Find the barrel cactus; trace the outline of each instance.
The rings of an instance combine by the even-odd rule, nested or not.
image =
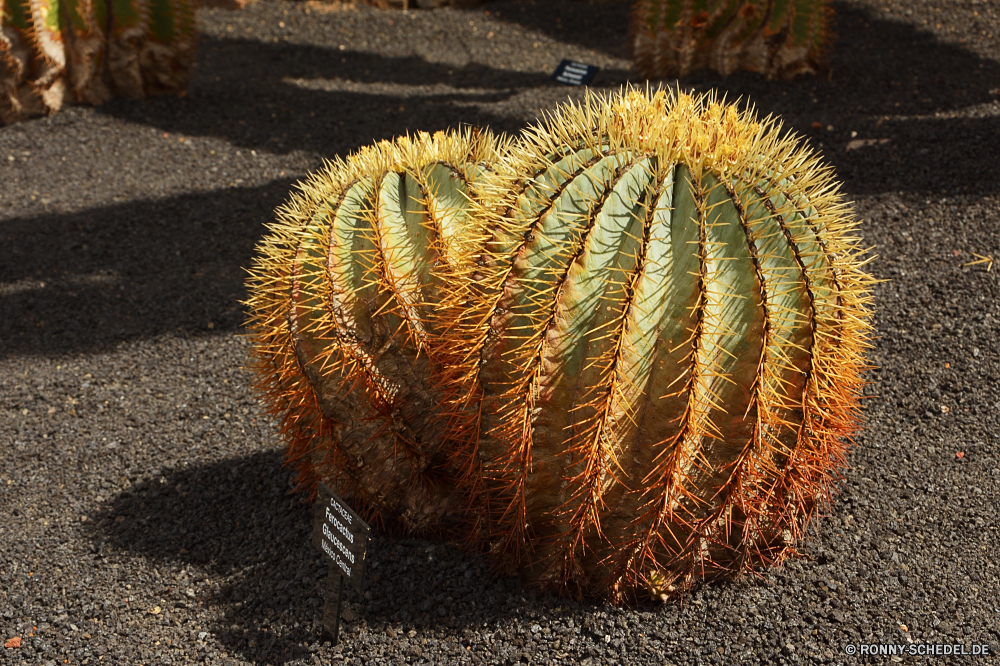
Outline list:
[[[448,452],[442,449],[436,416],[440,394],[434,342],[440,332],[439,308],[446,272],[461,272],[461,264],[473,256],[468,246],[468,209],[474,186],[498,159],[503,143],[487,132],[469,131],[402,138],[363,149],[345,160],[338,159],[300,185],[301,189],[279,212],[279,220],[262,244],[248,283],[258,389],[279,420],[288,445],[288,457],[299,469],[305,487],[321,479],[359,503],[372,520],[404,527],[410,533],[427,532],[463,510],[455,485],[446,475]]]
[[[259,383],[290,442],[290,457],[308,471],[304,479],[330,478],[381,516],[398,517],[409,530],[426,530],[459,516],[471,543],[490,552],[500,567],[556,592],[622,602],[646,591],[665,598],[700,579],[735,575],[788,558],[831,490],[857,426],[869,330],[870,284],[852,216],[828,168],[776,124],[707,97],[630,92],[564,106],[509,147],[477,135],[422,137],[369,148],[313,177],[283,210],[254,270],[250,285]],[[437,199],[456,215],[439,217]],[[435,140],[449,156],[432,156]]]
[[[132,97],[142,97],[149,94],[181,92],[185,87],[194,59],[196,41],[193,2],[189,0],[0,0],[0,122],[8,123],[34,116],[56,112],[67,102],[101,103],[114,94]]]
[[[639,0],[633,12],[632,41],[636,70],[646,78],[681,77],[699,69],[711,68],[725,76],[739,69],[762,73],[769,78],[788,78],[801,73],[812,73],[821,67],[830,36],[828,27],[830,12],[827,0]]]
[[[618,601],[646,588],[664,594],[687,587],[694,578],[733,575],[786,558],[831,487],[856,424],[869,327],[869,293],[851,216],[828,169],[775,125],[706,98],[630,95],[563,107],[513,147],[501,170],[487,178],[476,216],[488,242],[450,303],[453,325],[445,335],[454,414],[468,414],[463,474],[473,495],[484,498],[479,539],[490,544],[501,561],[538,585],[577,595],[602,596]]]

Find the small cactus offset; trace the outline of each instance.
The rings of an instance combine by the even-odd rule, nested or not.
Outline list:
[[[161,93],[176,93],[184,90],[194,59],[195,45],[194,6],[191,0],[0,0],[0,122],[8,123],[43,114],[56,112],[67,102],[101,103],[114,94],[132,97]]]
[[[633,12],[632,43],[636,70],[645,78],[680,77],[708,67],[726,76],[739,69],[758,72],[769,78],[789,78],[798,74],[815,72],[822,66],[829,38],[829,10],[827,0],[639,0]]]
[[[505,563],[537,585],[568,593],[620,601],[645,589],[658,596],[686,588],[694,578],[733,575],[786,558],[829,491],[856,426],[868,327],[869,277],[862,272],[852,219],[827,168],[793,140],[780,138],[779,128],[709,99],[660,95],[635,94],[565,106],[513,147],[502,168],[483,185],[477,218],[489,239],[455,300],[445,344],[457,383],[451,404],[472,405],[464,477],[474,495],[486,498],[480,536]]]
[[[453,483],[445,474],[447,459],[434,418],[439,400],[435,342],[441,326],[438,307],[446,271],[459,271],[468,258],[469,198],[476,183],[498,158],[502,143],[484,131],[406,137],[372,146],[331,164],[300,185],[301,191],[279,211],[279,220],[261,246],[248,283],[258,389],[279,420],[289,448],[288,458],[300,468],[302,485],[311,486],[320,478],[364,505],[373,520],[400,524],[411,533],[425,532],[462,509]]]

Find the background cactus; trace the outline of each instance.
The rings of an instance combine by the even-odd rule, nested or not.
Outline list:
[[[0,122],[9,123],[36,115],[57,112],[64,103],[77,101],[98,104],[114,94],[136,97],[159,93],[175,93],[183,90],[194,61],[196,41],[193,4],[191,0],[0,0]]]
[[[454,482],[444,477],[447,459],[434,416],[440,399],[433,342],[438,333],[443,275],[474,256],[467,246],[469,190],[498,158],[498,141],[487,132],[469,131],[386,141],[331,164],[301,185],[301,192],[279,211],[279,221],[262,245],[248,282],[258,384],[289,443],[288,458],[298,465],[304,486],[320,478],[364,505],[372,519],[399,522],[410,532],[425,531],[461,509]]]
[[[699,69],[709,68],[726,75],[738,69],[760,72],[769,78],[794,76],[798,74],[815,72],[822,65],[829,36],[828,22],[831,11],[826,0],[638,0],[633,13],[632,41],[636,70],[646,78],[681,77]]]

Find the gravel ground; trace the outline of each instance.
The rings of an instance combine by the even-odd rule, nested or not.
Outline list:
[[[804,547],[805,557],[755,579],[698,587],[684,602],[622,609],[571,602],[523,590],[517,580],[491,577],[484,563],[447,544],[379,536],[371,543],[368,591],[346,593],[345,627],[339,648],[318,644],[325,565],[310,543],[310,507],[290,491],[272,424],[260,419],[243,370],[242,268],[291,184],[326,158],[399,133],[472,123],[514,133],[541,110],[582,91],[552,84],[547,76],[563,57],[600,65],[597,88],[614,88],[628,80],[626,5],[547,0],[492,2],[473,10],[385,11],[263,1],[240,12],[200,11],[200,58],[187,96],[69,108],[54,116],[0,129],[0,639],[21,638],[20,647],[0,649],[2,664],[442,664],[853,663],[848,644],[986,644],[1000,652],[997,509],[1000,478],[1000,306],[996,271],[968,263],[978,254],[1000,258],[1000,1],[856,0],[835,3],[837,37],[828,74],[785,83],[747,75],[696,74],[681,85],[751,101],[762,114],[779,114],[834,164],[864,221],[864,241],[877,247],[877,331],[866,420],[837,500]],[[938,657],[939,663],[989,663],[989,657]]]

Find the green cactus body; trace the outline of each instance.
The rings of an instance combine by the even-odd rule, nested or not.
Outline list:
[[[709,67],[725,75],[739,69],[759,72],[770,78],[791,76],[815,71],[822,65],[828,36],[828,9],[826,0],[639,0],[634,9],[632,37],[636,68],[645,77],[679,77]]]
[[[492,236],[450,317],[471,323],[453,327],[443,348],[463,350],[450,363],[460,379],[451,394],[477,406],[475,455],[464,458],[473,494],[487,497],[481,539],[535,583],[579,594],[621,599],[657,580],[682,587],[695,575],[730,575],[785,558],[843,460],[840,438],[853,432],[863,360],[868,278],[857,270],[851,241],[843,236],[856,223],[846,218],[826,174],[807,153],[777,139],[777,132],[708,100],[632,97],[565,108],[513,149],[505,169],[484,186],[483,208],[476,216]],[[665,115],[663,125],[642,125]]]
[[[806,0],[798,0],[796,4],[796,13],[792,24],[793,45],[806,48],[811,52],[821,52],[824,47],[824,41],[826,37],[826,26],[828,19],[826,7],[821,3],[810,2]]]
[[[769,34],[776,34],[780,31],[789,11],[794,4],[794,0],[769,0],[770,7],[768,13],[770,17],[767,30]]]
[[[46,110],[38,90],[31,83],[34,79],[35,62],[32,55],[33,49],[33,25],[30,6],[26,0],[0,0],[0,123],[9,123],[42,113]]]
[[[30,0],[34,67],[33,78],[31,85],[35,88],[47,111],[51,113],[59,110],[67,99],[67,88],[65,80],[66,68],[66,57],[63,33],[65,19],[61,0]]]
[[[139,55],[148,29],[149,17],[148,0],[109,0],[111,9],[112,22],[108,37],[108,71],[115,92],[126,97],[141,98],[145,93]]]
[[[331,165],[302,185],[303,192],[282,209],[272,236],[265,240],[250,282],[259,388],[280,418],[289,444],[289,458],[298,465],[307,486],[320,477],[364,504],[375,519],[401,525],[411,532],[427,531],[462,509],[455,483],[441,478],[447,462],[434,418],[439,397],[434,346],[440,324],[435,303],[440,300],[442,270],[467,261],[469,188],[497,155],[496,141],[488,134],[468,133],[387,141]]]
[[[70,84],[77,100],[98,104],[104,101],[111,95],[102,75],[105,58],[106,42],[104,31],[107,25],[107,5],[105,0],[63,0],[68,18],[68,42],[69,58],[68,67]]]
[[[66,61],[63,46],[63,38],[64,16],[62,12],[61,0],[30,0],[30,6],[33,28],[32,32],[36,47],[42,56],[51,63],[60,69],[65,68]]]
[[[258,388],[277,417],[305,486],[321,477],[364,505],[373,516],[421,533],[442,525],[449,515],[461,515],[471,542],[538,587],[621,602],[647,590],[660,599],[689,588],[696,577],[733,576],[787,558],[831,490],[857,425],[869,328],[870,285],[852,217],[826,167],[778,126],[707,98],[630,92],[564,106],[509,147],[470,134],[402,139],[368,148],[312,177],[283,209],[260,251],[248,282]]]
[[[193,0],[148,0],[148,16],[147,33],[139,53],[139,60],[146,94],[178,92],[184,88],[194,61],[196,44]]]

